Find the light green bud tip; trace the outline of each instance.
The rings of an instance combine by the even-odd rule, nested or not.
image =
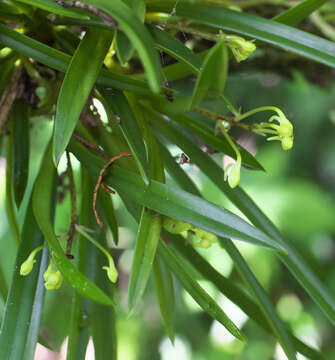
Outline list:
[[[50,263],[48,267],[43,276],[45,281],[44,285],[47,290],[55,290],[60,288],[62,284],[63,280],[63,278],[59,270],[55,271],[53,269],[53,263],[51,260]]]
[[[239,184],[240,180],[240,172],[241,166],[240,162],[236,162],[235,164],[229,164],[225,170],[224,180],[227,180],[228,178],[228,183],[231,188],[234,188]]]
[[[102,268],[107,271],[107,275],[109,279],[112,283],[116,283],[116,282],[118,278],[118,272],[113,263],[108,266],[103,266]]]
[[[54,271],[56,272],[53,272],[49,275],[44,284],[45,288],[48,290],[54,290],[59,289],[62,284],[63,280],[63,278],[60,272],[58,271]]]
[[[37,261],[35,260],[29,256],[26,261],[25,261],[21,264],[20,271],[20,275],[25,276],[29,274],[32,271],[34,263]]]
[[[276,136],[271,137],[266,140],[270,141],[273,140],[277,140],[281,141],[281,143],[283,150],[290,150],[293,146],[293,139],[294,141],[293,132],[293,126],[291,122],[285,117],[285,115],[280,112],[280,116],[273,116],[269,119],[269,123],[275,120],[279,122],[279,124],[271,124],[272,129],[276,130],[276,131],[278,135]]]
[[[191,225],[185,222],[177,220],[167,217],[165,217],[163,221],[163,225],[164,229],[173,234],[179,234],[185,231],[187,231],[191,229],[192,227]]]
[[[253,41],[249,41],[244,39],[244,38],[237,36],[228,36],[227,39],[234,56],[238,62],[245,60],[255,51],[256,47]]]

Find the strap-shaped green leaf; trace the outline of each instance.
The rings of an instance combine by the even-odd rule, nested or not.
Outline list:
[[[13,237],[18,247],[20,240],[20,232],[17,220],[17,215],[16,208],[14,202],[14,195],[12,179],[14,163],[13,160],[13,145],[14,137],[13,132],[8,136],[7,145],[6,168],[6,181],[5,185],[6,191],[5,203],[6,207],[6,212],[11,230],[13,234]]]
[[[293,26],[297,24],[309,16],[313,12],[320,8],[324,4],[330,0],[303,0],[294,6],[276,16],[272,20],[280,23]]]
[[[118,229],[118,223],[116,217],[115,211],[112,198],[111,197],[107,192],[100,191],[98,195],[98,202],[101,206],[103,210],[104,215],[106,215],[104,217],[109,226],[113,236],[113,240],[116,245],[118,244],[118,236],[119,238]]]
[[[206,56],[204,60],[193,91],[192,97],[191,108],[193,108],[197,105],[208,96],[214,96],[219,94],[223,91],[225,84],[227,75],[228,67],[228,54],[224,38],[220,39],[215,46],[213,46]]]
[[[116,52],[121,65],[125,65],[129,61],[133,55],[135,49],[133,44],[132,44],[127,36],[121,31],[116,30],[114,39]],[[144,23],[146,8],[145,10],[146,5],[144,0],[129,0],[124,2],[131,8],[134,13],[142,23]]]
[[[53,161],[57,164],[67,145],[72,135],[74,129],[96,80],[103,63],[103,61],[111,43],[111,33],[99,30],[89,29],[81,41],[68,67],[59,95],[56,110],[53,139]],[[90,57],[90,61],[86,60]]]
[[[156,292],[165,329],[172,343],[174,343],[175,333],[175,301],[173,281],[170,270],[167,267],[158,254],[156,255],[153,267],[154,271],[154,278],[155,288]]]
[[[33,6],[41,9],[45,10],[54,14],[65,16],[82,19],[86,19],[90,17],[84,14],[80,14],[80,13],[76,11],[62,6],[53,1],[49,0],[15,0],[18,2]]]
[[[224,247],[232,259],[240,275],[253,293],[268,322],[271,326],[279,341],[285,353],[289,360],[296,360],[296,352],[295,350],[289,334],[286,329],[283,323],[276,312],[274,307],[260,283],[259,283],[246,262],[236,247],[230,239],[219,239],[220,244]]]
[[[195,4],[184,1],[179,1],[176,7],[176,15],[195,21],[200,24],[207,25],[219,29],[230,31],[253,38],[261,40],[268,43],[299,55],[335,68],[335,44],[322,38],[277,22],[259,17],[239,12],[234,11],[221,7],[199,4]],[[147,6],[153,11],[170,12],[176,3],[172,0],[160,0],[151,2]]]
[[[120,1],[116,2],[105,0],[83,0],[82,2],[102,10],[116,20],[121,28],[131,41],[138,53],[147,74],[148,81],[153,92],[158,94],[160,91],[162,80],[162,72],[158,56],[155,50],[153,40],[148,31],[127,5]]]
[[[143,294],[150,276],[159,239],[162,225],[162,223],[160,215],[144,207],[142,211],[141,218],[139,225],[135,249],[130,276],[128,291],[128,307],[130,314],[134,311]]]
[[[54,174],[54,167],[52,161],[52,147],[49,145],[44,157],[41,169],[34,186],[33,195],[33,209],[36,220],[46,240],[54,261],[58,269],[69,283],[76,291],[94,301],[107,305],[113,305],[113,301],[99,288],[79,271],[67,258],[57,238],[50,220],[51,196],[51,192]]]
[[[136,161],[139,170],[144,182],[148,184],[150,181],[150,175],[149,166],[147,158],[146,150],[143,139],[141,135],[141,131],[133,112],[129,104],[127,99],[122,92],[114,91],[109,95],[106,91],[103,92],[104,96],[111,108],[114,114],[119,120],[119,125],[122,133],[127,142],[130,149]]]
[[[64,53],[18,32],[0,23],[0,42],[19,53],[32,58],[39,62],[59,71],[66,72],[69,64],[71,60],[70,56]],[[96,83],[104,86],[116,88],[122,90],[126,90],[143,94],[152,94],[146,82],[132,78],[133,77],[115,73],[102,69]]]
[[[149,186],[145,186],[141,178],[134,173],[121,168],[116,165],[112,165],[112,176],[106,177],[105,183],[113,187],[122,194],[127,194],[128,198],[141,205],[147,207],[164,215],[172,217],[192,224],[221,236],[231,237],[240,240],[250,242],[254,244],[271,248],[281,249],[273,240],[254,227],[250,225],[239,217],[221,207],[212,204],[200,198],[168,185],[152,180]],[[103,161],[99,158],[89,152],[76,142],[72,141],[70,145],[71,150],[82,163],[90,172],[96,176],[103,165]]]
[[[152,25],[147,25],[147,29],[148,28],[154,40],[157,47],[182,63],[186,65],[196,74],[198,74],[202,65],[202,62],[199,56],[194,53],[181,42],[176,39],[166,31],[161,30],[157,27]]]
[[[32,314],[39,272],[39,267],[41,259],[40,253],[36,257],[36,262],[31,273],[26,277],[20,276],[20,269],[21,265],[27,258],[31,251],[43,243],[43,237],[36,224],[30,203],[28,207],[22,232],[20,244],[12,277],[11,284],[6,306],[0,334],[0,340],[1,358],[11,360],[21,359],[25,358],[25,352],[26,342],[29,335]]]
[[[23,198],[27,184],[29,168],[29,108],[27,103],[23,100],[16,100],[13,105],[12,109],[13,123],[13,176],[14,196],[17,207],[19,208]]]
[[[210,297],[192,277],[185,270],[184,261],[178,254],[178,253],[168,246],[162,241],[159,242],[158,252],[166,264],[182,284],[185,289],[203,309],[206,312],[216,320],[220,322],[232,335],[242,341],[246,341],[244,336],[236,326],[216,303],[214,299]]]

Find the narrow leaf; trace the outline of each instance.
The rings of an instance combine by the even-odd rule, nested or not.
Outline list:
[[[132,313],[139,302],[145,290],[152,268],[161,230],[161,217],[157,214],[144,207],[142,211],[136,242],[136,245],[131,270],[128,291],[128,308],[130,313]]]
[[[16,100],[13,105],[12,109],[13,123],[13,182],[15,202],[18,208],[19,208],[23,198],[27,184],[29,168],[29,109],[27,103],[23,100]]]
[[[37,254],[35,263],[32,272],[26,277],[20,276],[20,270],[21,264],[25,261],[32,250],[41,245],[43,241],[43,237],[36,224],[31,207],[31,205],[29,205],[26,215],[22,233],[20,245],[17,256],[8,297],[6,304],[4,318],[2,324],[0,335],[0,340],[1,358],[11,360],[21,359],[25,358],[25,350],[26,342],[29,332],[31,321],[31,317],[38,278],[40,259],[40,254]]]
[[[53,161],[57,164],[71,137],[74,129],[96,80],[102,65],[103,61],[111,43],[110,33],[106,32],[89,29],[80,43],[71,61],[62,84],[57,104],[53,140]],[[89,63],[86,59],[90,58]]]
[[[143,178],[144,182],[148,184],[150,180],[149,167],[145,146],[141,135],[141,131],[133,112],[126,98],[122,93],[117,91],[113,91],[112,95],[108,99],[108,103],[116,117],[118,117],[119,121],[119,125],[123,135],[126,140],[139,168],[140,173]]]
[[[264,314],[268,322],[272,328],[278,339],[286,355],[289,360],[296,360],[296,352],[292,343],[290,336],[267,295],[265,291],[254,275],[236,247],[230,239],[219,239],[220,244],[224,247],[232,259],[240,275],[251,290]]]
[[[200,73],[197,79],[193,93],[192,98],[191,108],[193,108],[203,100],[210,95],[209,92],[214,90],[214,95],[223,91],[226,80],[227,73],[228,67],[228,55],[225,43],[225,38],[220,39],[215,46],[213,46],[206,56],[203,62]]]
[[[272,20],[284,24],[293,26],[297,24],[306,18],[312,13],[322,6],[324,4],[330,0],[303,0],[298,3],[287,10],[274,17]]]
[[[98,197],[98,202],[101,206],[103,210],[104,216],[104,218],[108,224],[108,225],[111,230],[114,242],[117,246],[118,242],[118,236],[119,238],[118,229],[118,223],[117,221],[112,198],[108,193],[104,191],[100,191]]]
[[[153,266],[154,280],[156,292],[165,329],[172,343],[174,343],[175,333],[175,301],[173,281],[170,270],[166,266],[164,262],[161,259],[157,253]]]
[[[220,322],[233,336],[240,340],[245,342],[246,340],[244,336],[236,326],[227,316],[217,304],[201,287],[185,270],[183,263],[183,259],[172,249],[167,246],[162,240],[159,244],[158,251],[160,255],[166,264],[182,284],[185,289],[203,309],[207,313],[216,320]]]

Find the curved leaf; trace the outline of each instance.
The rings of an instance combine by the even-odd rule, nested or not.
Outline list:
[[[106,54],[109,49],[111,42],[111,33],[89,29],[80,43],[68,67],[59,95],[56,110],[53,139],[53,159],[56,165],[65,150],[72,135],[74,129],[96,80]],[[86,60],[90,58],[89,62]]]
[[[184,261],[174,250],[170,248],[162,241],[160,241],[158,249],[160,255],[166,264],[182,284],[186,290],[203,309],[206,312],[216,320],[220,322],[233,336],[242,341],[245,342],[246,340],[244,336],[236,326],[228,317],[218,305],[185,270]]]

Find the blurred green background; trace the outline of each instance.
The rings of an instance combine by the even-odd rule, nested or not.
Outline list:
[[[281,108],[294,125],[295,133],[295,144],[291,151],[283,152],[279,142],[267,142],[261,137],[247,139],[250,146],[257,150],[256,156],[267,172],[242,171],[241,184],[282,232],[284,236],[292,241],[333,294],[335,290],[335,241],[335,204],[334,200],[335,186],[335,86],[323,89],[308,82],[302,73],[293,70],[289,79],[273,73],[234,73],[229,77],[226,92],[236,105],[245,111],[262,105],[273,105]],[[119,358],[129,360],[141,359],[207,360],[232,359],[254,360],[287,359],[275,340],[261,329],[237,307],[222,296],[208,283],[199,279],[202,286],[214,296],[229,316],[247,335],[249,342],[245,344],[233,339],[221,325],[205,314],[176,282],[176,296],[177,306],[175,347],[171,345],[164,332],[152,283],[150,283],[142,303],[133,317],[126,319],[127,284],[137,225],[128,215],[119,198],[115,196],[114,201],[120,226],[120,242],[117,251],[120,273],[119,287],[121,291],[118,327],[118,344]],[[308,344],[322,350],[326,359],[335,359],[334,329],[296,281],[271,252],[254,246],[238,243],[240,249],[259,280],[266,289],[282,317],[291,324],[294,333]],[[51,348],[58,351],[64,340],[64,331],[67,327],[71,305],[71,290],[65,283],[59,291],[47,293],[41,328],[42,335]],[[0,259],[9,283],[15,258],[14,241],[7,221],[4,204],[5,178],[5,161],[2,157],[0,165],[1,182],[0,193]],[[192,165],[183,165],[208,200],[236,211],[220,191]],[[33,159],[41,157],[52,127],[51,121],[44,118],[36,118],[32,120],[31,146]],[[242,285],[229,257],[217,244],[209,249],[200,251],[222,274]],[[70,215],[68,195],[57,212],[56,221],[57,234],[66,232]],[[30,168],[30,185],[39,165],[37,160]],[[182,151],[171,146],[174,155],[179,156]],[[222,164],[222,155],[211,155]],[[261,122],[266,114],[254,117]],[[18,216],[22,223],[24,208]],[[0,312],[2,317],[4,303],[1,303]],[[76,177],[81,170],[76,166]]]

